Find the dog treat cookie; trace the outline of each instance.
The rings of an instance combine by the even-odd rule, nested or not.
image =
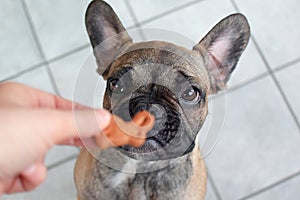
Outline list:
[[[147,133],[154,127],[155,117],[147,111],[140,111],[133,117],[132,121],[126,122],[116,115],[112,115],[110,123],[103,131],[103,134],[99,135],[99,137],[96,137],[96,145],[102,149],[105,149],[109,147],[116,146],[130,145],[136,147],[143,145],[146,139]]]

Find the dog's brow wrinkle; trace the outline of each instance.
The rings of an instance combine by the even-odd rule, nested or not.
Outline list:
[[[178,70],[178,74],[179,72],[185,79],[190,80],[194,80],[194,77],[191,75],[189,75],[185,72],[181,70]]]
[[[114,72],[111,77],[121,77],[129,71],[133,69],[131,66],[125,66],[127,67],[123,67],[119,70]]]

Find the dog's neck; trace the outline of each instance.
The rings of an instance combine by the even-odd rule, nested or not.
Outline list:
[[[191,152],[175,158],[163,160],[147,161],[133,159],[128,157],[118,150],[114,148],[108,149],[104,151],[98,150],[91,150],[92,155],[97,155],[96,159],[105,166],[116,170],[117,171],[127,172],[132,173],[140,173],[151,172],[159,170],[166,168],[170,165],[175,166],[175,165],[179,165],[180,163],[184,163],[191,159],[191,155],[193,151],[197,151],[198,145],[195,145],[194,149]],[[115,159],[110,159],[113,158]]]
[[[193,174],[193,169],[192,156],[194,156],[190,153],[185,155],[178,158],[171,159],[163,161],[147,161],[148,164],[139,161],[135,162],[131,159],[124,163],[121,170],[113,169],[98,161],[94,167],[95,173],[95,183],[99,181],[103,183],[107,183],[108,188],[110,188],[112,193],[116,193],[120,192],[120,194],[124,195],[124,191],[128,196],[133,195],[138,195],[133,191],[137,188],[148,188],[144,192],[146,197],[149,197],[156,193],[161,194],[165,191],[174,191],[174,195],[183,195],[181,194],[177,194],[179,188],[184,189]],[[115,156],[114,159],[118,159]]]
[[[179,199],[194,199],[193,194],[194,196],[195,191],[191,191],[186,193],[181,192],[190,188],[190,184],[194,184],[198,192],[198,187],[202,188],[204,194],[206,181],[204,164],[201,159],[197,139],[196,144],[192,152],[177,158],[161,161],[142,162],[137,160],[130,159],[126,156],[120,156],[121,152],[108,150],[102,151],[98,150],[92,151],[92,155],[98,155],[98,161],[94,160],[91,175],[88,177],[89,183],[82,191],[82,195],[88,198],[97,199],[105,198],[108,199],[117,199],[126,196],[130,199],[168,199],[170,196]],[[108,163],[107,160],[103,160],[103,156],[107,156],[111,160],[117,161],[113,163]],[[186,197],[185,195],[192,195],[193,198]],[[107,189],[99,191],[99,187]],[[114,153],[114,157],[111,157],[110,153]],[[116,164],[113,166],[108,164]],[[115,165],[119,165],[117,169]],[[159,194],[159,197],[154,195]]]

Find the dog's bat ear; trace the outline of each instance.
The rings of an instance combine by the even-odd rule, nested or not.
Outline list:
[[[207,59],[206,64],[207,69],[211,77],[211,93],[216,93],[220,90],[224,89],[228,80],[229,80],[231,74],[235,68],[240,57],[247,45],[250,37],[250,28],[247,19],[241,14],[234,14],[227,17],[218,23],[196,46],[194,46],[193,50],[200,51],[202,55],[206,55]]]
[[[106,80],[109,70],[110,66],[113,61],[118,55],[126,45],[133,41],[127,33],[126,30],[113,10],[107,3],[101,0],[95,0],[90,3],[87,9],[85,19],[86,26],[87,30],[94,52],[97,61],[98,67],[98,73],[102,75]]]

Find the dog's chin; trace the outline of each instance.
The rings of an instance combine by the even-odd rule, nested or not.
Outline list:
[[[162,156],[164,155],[161,154],[166,154],[168,153],[164,151],[166,147],[167,148],[171,148],[167,146],[171,146],[173,145],[169,145],[175,137],[177,133],[177,131],[164,130],[159,131],[156,135],[155,130],[151,130],[148,135],[153,135],[155,136],[148,137],[143,145],[139,147],[135,147],[128,145],[123,146],[118,148],[122,151],[121,152],[130,157],[136,159],[141,160],[159,160],[163,158],[161,156],[166,157],[167,155]]]
[[[190,148],[194,148],[194,141],[190,141],[189,137],[183,132],[179,130],[174,131],[166,130],[162,130],[152,137],[148,137],[143,145],[139,147],[135,147],[128,145],[123,146],[118,148],[122,153],[130,158],[137,160],[148,161],[153,161],[166,160],[180,157],[190,152]],[[186,138],[187,139],[183,139],[183,137]],[[151,131],[150,134],[151,136]],[[188,141],[190,142],[185,142]]]

